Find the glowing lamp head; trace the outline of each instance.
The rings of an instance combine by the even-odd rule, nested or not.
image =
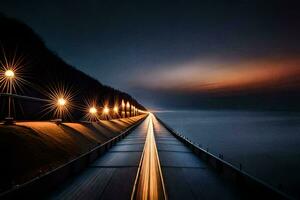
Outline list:
[[[5,76],[8,78],[12,78],[16,75],[15,74],[12,70],[6,70],[5,72]]]
[[[103,112],[104,114],[108,114],[109,112],[109,108],[108,107],[104,107]]]
[[[67,102],[66,101],[64,98],[59,98],[57,102],[58,106],[65,106]]]
[[[114,110],[115,113],[118,113],[118,107],[116,105],[113,110]]]
[[[94,115],[95,114],[97,113],[97,109],[95,107],[91,107],[89,110],[89,113]]]

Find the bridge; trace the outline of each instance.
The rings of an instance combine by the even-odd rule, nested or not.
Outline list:
[[[24,186],[11,191],[3,195],[4,198],[31,197],[39,197],[53,199],[259,199],[263,198],[280,199],[289,199],[289,197],[270,186],[234,167],[217,157],[196,146],[174,131],[166,125],[159,119],[150,113],[147,117],[112,141],[104,145],[105,149],[95,149],[77,160],[47,175]],[[74,170],[74,168],[80,168],[80,170]]]

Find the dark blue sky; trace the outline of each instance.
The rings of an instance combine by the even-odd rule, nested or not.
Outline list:
[[[213,84],[215,89],[247,85],[255,83],[254,78],[261,74],[260,85],[266,85],[266,81],[270,79],[266,74],[281,74],[284,67],[289,68],[286,76],[299,72],[298,60],[300,49],[300,26],[299,7],[296,1],[205,1],[149,1],[125,2],[88,0],[82,1],[48,1],[34,0],[28,1],[2,0],[0,4],[0,11],[8,16],[17,18],[32,27],[44,40],[47,46],[69,63],[104,83],[130,93],[147,106],[155,108],[165,107],[165,102],[172,98],[177,98],[184,102],[191,96],[197,95],[207,89],[207,85]],[[253,74],[251,78],[243,84],[244,74]],[[225,76],[236,77],[228,79],[220,78],[220,70]],[[189,93],[183,95],[181,89],[185,89]]]

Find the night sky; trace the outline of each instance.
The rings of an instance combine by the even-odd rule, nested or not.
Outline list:
[[[130,93],[143,104],[151,108],[168,108],[168,102],[176,100],[177,104],[172,105],[185,107],[189,103],[191,98],[201,98],[201,94],[218,94],[222,95],[250,91],[262,91],[298,89],[300,84],[300,8],[295,1],[206,1],[148,1],[126,2],[89,0],[81,1],[53,0],[49,1],[33,0],[24,1],[2,0],[0,4],[0,12],[10,17],[16,18],[27,24],[42,37],[47,46],[70,64],[96,78],[103,83]]]

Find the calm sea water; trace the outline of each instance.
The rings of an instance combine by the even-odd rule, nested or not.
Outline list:
[[[226,160],[236,165],[241,163],[244,170],[251,174],[276,187],[280,186],[282,190],[294,196],[300,198],[300,194],[299,190],[300,186],[300,113],[268,112],[225,111],[167,111],[163,112],[156,112],[155,114],[178,132],[184,135],[194,142],[201,144],[203,148],[217,155],[222,154]]]

